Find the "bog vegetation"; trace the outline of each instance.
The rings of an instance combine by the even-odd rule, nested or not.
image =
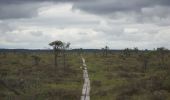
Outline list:
[[[137,48],[131,49],[127,48],[121,51],[117,51],[107,50],[107,48],[103,49],[102,50],[95,53],[85,53],[84,55],[86,59],[88,65],[89,73],[91,80],[91,88],[92,86],[91,95],[91,100],[170,100],[170,51],[162,47],[160,48],[155,49],[157,50],[138,50]]]
[[[154,50],[138,50],[138,48],[131,49],[127,48],[123,50],[110,50],[108,46],[106,46],[100,50],[85,50],[81,48],[72,50],[69,49],[70,43],[65,43],[61,41],[55,41],[48,44],[52,46],[53,50],[49,50],[25,51],[20,51],[0,52],[0,100],[80,100],[82,89],[83,84],[82,71],[79,67],[82,65],[81,58],[82,55],[86,60],[86,63],[88,67],[89,75],[91,82],[91,92],[90,94],[91,100],[170,100],[170,51],[164,48],[158,48]]]
[[[0,100],[79,100],[81,95],[82,84],[83,84],[82,72],[80,68],[80,62],[81,60],[79,56],[76,52],[70,52],[66,51],[68,48],[70,44],[68,43],[64,43],[60,41],[55,41],[49,44],[54,47],[54,51],[50,50],[44,51],[26,51],[18,52],[20,51],[1,52],[0,55]]]

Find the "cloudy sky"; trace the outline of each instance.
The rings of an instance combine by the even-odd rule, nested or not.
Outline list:
[[[67,42],[71,42],[71,48],[101,48],[107,45],[113,49],[117,49],[138,47],[140,49],[150,49],[160,47],[165,47],[170,49],[170,0],[0,0],[0,48],[27,48],[32,49],[41,48],[49,48],[48,43],[55,40],[61,40]]]

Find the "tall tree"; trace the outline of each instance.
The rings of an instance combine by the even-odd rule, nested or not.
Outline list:
[[[109,48],[108,46],[105,46],[105,56],[107,57],[108,56],[108,52]]]
[[[58,56],[60,51],[63,46],[63,42],[58,40],[54,41],[48,44],[53,47],[54,53],[54,64],[57,68],[58,67],[58,63],[57,59],[58,61]]]
[[[167,49],[163,47],[159,47],[161,48],[157,48],[157,56],[159,57],[161,66],[164,67],[166,66],[164,66],[165,64],[165,60],[167,52],[168,54],[168,49]]]

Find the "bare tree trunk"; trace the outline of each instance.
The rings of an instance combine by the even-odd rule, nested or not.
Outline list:
[[[106,58],[108,54],[108,50],[106,48]]]
[[[56,52],[55,54],[54,64],[57,68],[57,61],[56,63],[57,57]]]
[[[66,56],[65,51],[64,49],[63,53],[64,65],[64,70],[66,67]]]
[[[57,58],[58,54],[57,49],[59,48],[54,47],[54,51],[55,55],[54,58],[54,63],[55,67],[58,67]]]

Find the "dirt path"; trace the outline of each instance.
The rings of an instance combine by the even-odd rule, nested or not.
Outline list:
[[[81,100],[90,100],[90,82],[88,74],[87,66],[84,58],[82,56],[83,68],[83,72],[84,84],[82,89],[82,93]]]

